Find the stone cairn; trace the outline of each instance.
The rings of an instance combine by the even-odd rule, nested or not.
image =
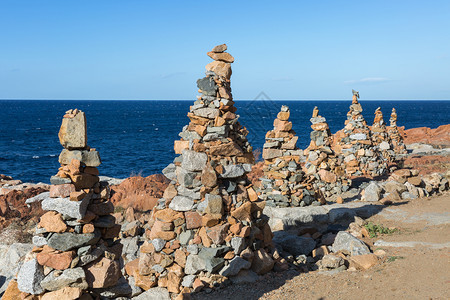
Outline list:
[[[33,238],[34,248],[21,268],[17,277],[18,289],[25,294],[41,295],[39,299],[92,299],[91,294],[95,297],[100,295],[108,288],[113,288],[122,277],[119,260],[121,253],[121,245],[114,241],[120,230],[120,226],[115,224],[115,219],[111,214],[114,210],[113,204],[109,200],[109,186],[99,181],[99,172],[97,168],[101,163],[99,153],[87,145],[86,124],[85,114],[80,109],[66,111],[59,133],[60,144],[64,147],[59,157],[60,167],[57,175],[51,177],[51,184],[49,197],[42,200],[42,209],[47,211],[41,218],[36,230],[36,234]]]
[[[165,176],[172,180],[151,216],[148,229],[145,234],[146,240],[140,249],[140,258],[127,264],[125,268],[128,275],[134,276],[136,285],[146,291],[141,296],[163,289],[173,294],[186,294],[200,289],[204,286],[220,284],[226,278],[246,272],[266,273],[272,269],[274,262],[270,254],[272,233],[268,224],[262,213],[265,203],[259,200],[257,195],[246,175],[251,169],[251,165],[254,161],[251,147],[246,138],[248,131],[239,124],[230,89],[231,64],[235,59],[225,51],[228,47],[224,44],[215,47],[206,54],[215,60],[206,66],[206,77],[198,80],[197,85],[201,94],[191,107],[188,115],[190,122],[179,135],[181,139],[174,142],[175,153],[180,155],[163,172]]]
[[[345,171],[347,176],[364,176],[362,175],[377,176],[382,175],[387,171],[387,166],[380,153],[373,148],[370,130],[362,114],[362,107],[358,100],[359,96],[359,92],[353,90],[352,104],[348,113],[343,133],[343,137],[340,142],[340,146],[344,159]]]
[[[384,121],[382,112],[379,106],[375,111],[375,115],[373,124],[371,128],[371,135],[373,144],[375,149],[379,151],[387,162],[394,162],[395,158],[395,154],[391,148],[391,141],[389,136],[387,132],[386,125]]]
[[[402,159],[405,154],[406,156],[407,152],[406,147],[403,141],[403,138],[399,131],[397,127],[397,114],[395,108],[393,108],[392,111],[390,119],[390,126],[388,130],[388,134],[390,138],[392,144],[393,150],[396,155],[398,160]]]
[[[319,111],[316,106],[313,111],[311,120],[310,118],[312,131],[310,135],[311,139],[310,145],[305,149],[304,154],[306,156],[305,171],[307,183],[312,184],[312,188],[322,200],[324,196],[328,198],[333,195],[338,195],[348,190],[351,184],[351,180],[345,178],[345,172],[342,166],[342,157],[338,158],[332,149],[332,135],[325,118],[319,115]]]
[[[266,141],[263,147],[263,158],[265,163],[263,169],[264,175],[261,179],[261,198],[266,200],[266,205],[270,206],[285,207],[292,206],[296,207],[310,205],[314,202],[316,198],[314,193],[307,189],[307,186],[303,184],[304,174],[301,167],[302,151],[296,145],[298,137],[292,127],[292,122],[289,121],[290,113],[289,108],[283,105],[274,122],[274,129],[266,132]]]

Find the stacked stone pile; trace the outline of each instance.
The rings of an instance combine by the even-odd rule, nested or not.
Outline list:
[[[266,200],[266,204],[270,206],[286,207],[291,206],[303,206],[312,204],[315,200],[315,195],[309,191],[303,183],[304,179],[304,173],[301,168],[302,150],[297,148],[296,144],[298,140],[298,137],[292,128],[292,122],[289,121],[290,113],[289,108],[283,105],[274,122],[274,129],[267,132],[266,137],[266,141],[263,147],[264,168],[263,166],[264,177],[261,180],[262,199]]]
[[[332,195],[338,195],[348,190],[351,184],[351,180],[345,178],[345,172],[342,166],[342,157],[337,157],[331,147],[332,143],[332,135],[325,118],[319,115],[319,111],[317,107],[315,106],[311,120],[310,118],[312,131],[310,135],[311,139],[310,145],[305,149],[304,154],[306,157],[305,172],[307,177],[306,182],[312,183],[312,189],[317,191],[319,190],[325,197],[329,197]]]
[[[382,112],[380,107],[378,107],[375,112],[374,122],[371,128],[372,142],[376,151],[380,152],[385,160],[388,162],[395,162],[395,154],[391,147],[391,140],[387,132],[386,125],[384,121]]]
[[[227,45],[218,45],[207,55],[215,60],[206,66],[206,77],[198,80],[197,85],[201,94],[191,107],[188,115],[190,122],[180,134],[181,139],[176,141],[174,145],[175,152],[180,155],[163,172],[165,176],[172,180],[152,213],[149,223],[149,228],[145,233],[146,240],[140,248],[140,258],[128,263],[125,268],[127,274],[134,277],[137,286],[145,290],[139,297],[154,293],[162,289],[173,294],[184,294],[199,290],[203,287],[217,285],[229,277],[244,273],[261,274],[270,271],[276,262],[271,255],[271,245],[272,233],[262,213],[265,203],[259,200],[257,195],[246,175],[250,170],[254,160],[251,147],[246,138],[247,132],[239,123],[230,88],[231,64],[235,60],[231,55],[225,52]]]
[[[393,108],[392,111],[390,119],[390,126],[388,130],[388,134],[392,144],[393,150],[396,155],[398,160],[402,159],[407,153],[406,147],[403,141],[403,138],[399,131],[397,127],[397,114],[395,108]]]
[[[364,176],[362,175],[376,176],[383,175],[387,169],[387,165],[380,153],[373,148],[370,130],[362,114],[362,105],[358,102],[359,92],[353,91],[352,105],[350,106],[350,110],[347,114],[343,135],[339,147],[344,157],[345,173],[346,171],[347,176]]]
[[[40,219],[33,241],[35,247],[21,268],[17,276],[17,286],[23,295],[30,294],[30,299],[35,295],[40,295],[41,299],[92,299],[100,295],[104,297],[108,295],[112,298],[119,295],[112,293],[104,294],[106,290],[117,289],[118,284],[123,286],[124,282],[118,280],[122,277],[119,261],[121,254],[121,245],[114,240],[119,234],[120,226],[115,224],[115,219],[111,214],[115,210],[109,199],[109,186],[99,181],[99,172],[97,168],[101,163],[99,153],[87,145],[86,124],[85,113],[76,109],[67,111],[64,116],[59,134],[60,141],[64,148],[59,157],[61,167],[56,175],[51,177],[50,196],[42,200],[42,210],[47,211]]]

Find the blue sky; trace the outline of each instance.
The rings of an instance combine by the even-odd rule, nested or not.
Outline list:
[[[229,51],[236,59],[233,65],[232,87],[234,99],[253,99],[262,91],[273,99],[294,100],[316,100],[351,99],[351,88],[360,90],[361,99],[450,99],[450,1],[237,1],[100,1],[0,0],[0,99],[194,99],[197,93],[196,80],[204,76],[204,66],[212,60],[205,53],[217,44],[226,43]]]

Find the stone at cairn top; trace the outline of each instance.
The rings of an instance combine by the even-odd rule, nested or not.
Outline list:
[[[58,136],[61,144],[65,148],[70,150],[77,149],[83,149],[87,148],[87,139],[86,120],[84,112],[77,109],[67,111],[63,119]]]

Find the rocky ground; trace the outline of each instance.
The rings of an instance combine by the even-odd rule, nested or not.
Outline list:
[[[386,253],[381,256],[378,264],[367,270],[362,271],[351,268],[337,273],[333,271],[314,271],[306,272],[293,268],[284,272],[268,274],[252,283],[231,286],[217,291],[206,291],[194,296],[193,299],[356,299],[447,299],[450,295],[450,277],[448,271],[450,267],[449,255],[450,243],[450,192],[446,194],[425,199],[417,199],[387,207],[377,214],[367,219],[367,221],[395,230],[392,234],[380,234],[372,238],[364,238],[365,242],[371,246],[371,251],[382,250]]]
[[[344,204],[334,204],[317,208],[311,207],[307,214],[313,215],[313,210],[321,209],[326,211],[326,222],[319,225],[328,226],[334,222],[349,225],[355,215],[367,218],[366,222],[394,229],[392,233],[362,238],[370,247],[372,252],[383,249],[377,253],[379,258],[375,266],[363,271],[357,269],[350,264],[347,270],[340,268],[329,271],[318,270],[310,260],[307,266],[289,264],[291,269],[281,272],[272,272],[261,277],[249,275],[241,278],[246,284],[236,284],[215,290],[207,289],[193,296],[194,299],[208,299],[213,297],[220,299],[278,299],[298,298],[315,299],[375,299],[396,297],[410,299],[448,299],[450,295],[448,270],[450,266],[449,257],[450,237],[450,192],[437,196],[395,201],[393,205],[387,206],[377,203],[351,201],[360,198],[361,194],[349,195]],[[25,200],[47,191],[49,186],[42,184],[26,184],[3,175],[0,179],[0,270],[0,295],[5,289],[8,281],[17,271],[17,266],[26,254],[32,247],[30,243],[35,226],[43,212],[38,202],[26,204]],[[137,237],[133,238],[146,221],[147,212],[152,209],[168,184],[168,180],[162,175],[156,174],[144,178],[139,176],[118,180],[102,178],[109,181],[112,186],[112,201],[116,207],[116,219],[123,219],[122,238],[138,243]],[[418,170],[422,176],[436,172],[444,174],[450,170],[450,125],[445,125],[435,129],[421,128],[404,131],[405,141],[410,153],[404,163],[404,167]],[[262,175],[262,163],[254,165],[248,178],[255,184]],[[130,252],[130,260],[134,258],[136,249]]]

